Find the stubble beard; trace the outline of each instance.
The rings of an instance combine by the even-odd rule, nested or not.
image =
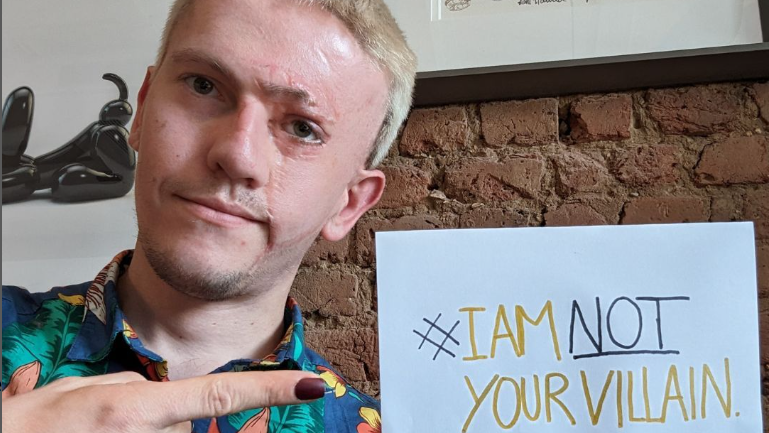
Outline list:
[[[180,258],[174,256],[173,252],[166,252],[157,247],[147,234],[140,230],[138,239],[149,265],[160,279],[173,289],[180,293],[197,299],[214,302],[228,300],[248,293],[251,279],[249,273],[242,271],[213,271],[209,269],[193,269],[191,264],[182,263]]]

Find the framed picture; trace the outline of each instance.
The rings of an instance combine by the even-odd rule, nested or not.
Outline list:
[[[601,92],[640,87],[660,86],[711,81],[769,77],[769,0],[386,0],[420,61],[416,98],[417,106],[481,100],[519,98],[585,92]]]

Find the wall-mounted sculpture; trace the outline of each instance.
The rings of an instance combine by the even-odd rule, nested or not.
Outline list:
[[[119,99],[106,103],[99,114],[99,120],[91,124],[67,143],[52,151],[34,158],[24,154],[29,140],[34,110],[34,94],[30,88],[22,87],[13,91],[5,101],[2,120],[2,192],[2,203],[6,203],[23,200],[31,196],[34,191],[50,189],[53,200],[68,202],[105,199],[123,196],[129,192],[133,186],[135,165],[135,154],[128,144],[128,131],[125,127],[132,117],[133,110],[128,100],[128,91],[125,82],[116,74],[105,74],[103,78],[112,82],[119,88]]]

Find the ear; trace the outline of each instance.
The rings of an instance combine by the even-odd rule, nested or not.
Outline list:
[[[342,203],[341,208],[324,226],[321,231],[321,234],[324,239],[331,241],[337,241],[342,239],[350,230],[361,216],[378,202],[382,195],[385,185],[385,174],[379,170],[363,170],[359,175],[356,182],[347,188],[347,194]]]
[[[143,123],[143,108],[150,86],[155,69],[155,66],[148,66],[146,74],[143,83],[137,95],[137,107],[129,136],[129,144],[135,151],[139,151],[139,147],[142,123]]]

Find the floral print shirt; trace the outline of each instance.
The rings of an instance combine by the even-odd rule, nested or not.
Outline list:
[[[152,381],[167,381],[167,364],[163,357],[145,348],[127,321],[117,302],[116,283],[119,276],[128,268],[133,252],[129,250],[120,253],[98,274],[94,281],[77,285],[58,287],[44,293],[31,293],[17,286],[2,286],[2,398],[29,391],[68,376],[91,376],[129,370],[139,372]],[[286,369],[314,371],[325,380],[328,389],[324,398],[307,404],[254,409],[213,419],[193,420],[193,433],[302,432],[372,433],[381,431],[378,402],[353,388],[319,355],[304,345],[302,315],[295,301],[289,297],[285,310],[285,337],[273,353],[262,360],[234,360],[210,373]]]

